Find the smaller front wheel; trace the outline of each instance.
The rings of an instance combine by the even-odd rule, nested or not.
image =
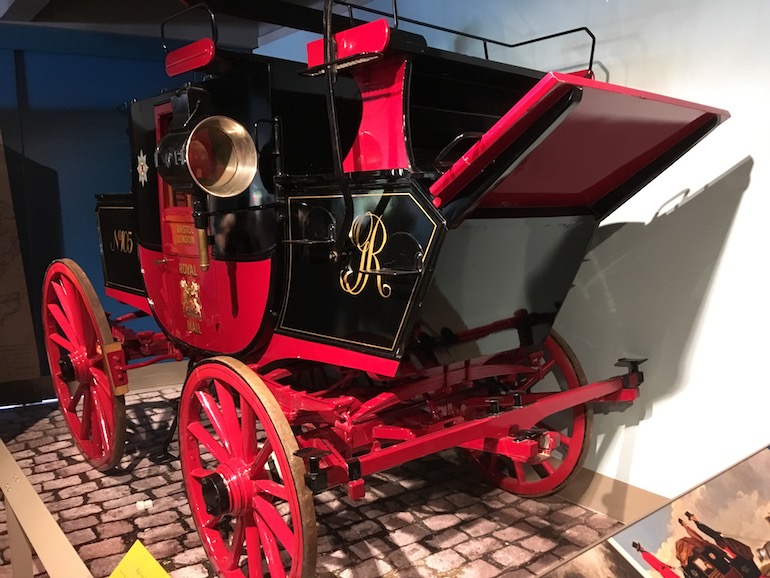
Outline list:
[[[124,452],[126,421],[124,397],[115,395],[112,376],[106,353],[120,345],[115,343],[106,317],[93,288],[85,273],[73,260],[62,259],[51,263],[44,279],[42,316],[46,351],[55,391],[67,425],[77,445],[88,462],[96,469],[106,471],[117,466]]]
[[[302,460],[294,455],[298,446],[288,422],[274,396],[259,376],[243,363],[229,357],[215,357],[199,363],[188,376],[182,393],[179,418],[180,461],[193,518],[208,556],[219,575],[226,578],[263,577],[311,578],[315,573],[317,534],[312,495],[304,481],[305,466]]]

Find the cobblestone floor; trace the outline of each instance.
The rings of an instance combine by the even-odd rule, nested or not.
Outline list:
[[[354,503],[341,491],[327,491],[315,496],[319,528],[317,576],[321,577],[362,578],[386,577],[527,578],[536,576],[620,527],[619,522],[556,497],[536,500],[522,499],[491,487],[454,452],[444,452],[368,478],[366,499]],[[152,456],[158,453],[172,421],[178,388],[127,395],[128,419],[127,454],[121,464],[124,473],[108,476],[91,469],[74,446],[56,404],[0,411],[0,436],[96,578],[108,576],[134,541],[139,538],[174,578],[202,578],[214,576],[194,527],[184,489],[178,459],[165,463]],[[5,510],[0,505],[0,577],[11,576]],[[139,509],[136,502],[152,500],[150,509]]]

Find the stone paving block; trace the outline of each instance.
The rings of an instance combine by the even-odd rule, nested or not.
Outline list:
[[[423,523],[433,532],[441,531],[456,525],[461,522],[460,518],[453,514],[443,514],[423,519]]]
[[[178,540],[166,540],[159,542],[146,545],[148,551],[158,560],[165,560],[174,556],[183,551],[183,547]]]
[[[67,477],[72,475],[84,473],[93,470],[93,467],[89,463],[85,462],[74,463],[76,464],[67,465],[57,472],[57,476],[62,477]]]
[[[582,524],[580,525],[574,526],[565,530],[563,534],[565,538],[576,545],[584,547],[592,544],[599,540],[600,536],[597,531]]]
[[[504,567],[509,568],[516,568],[524,565],[528,563],[536,557],[534,553],[515,545],[511,545],[500,549],[492,553],[492,558]]]
[[[473,537],[479,537],[490,533],[499,527],[497,523],[488,519],[478,518],[464,524],[460,528],[462,531]]]
[[[77,507],[65,510],[61,510],[58,514],[63,520],[70,520],[94,514],[100,513],[102,510],[99,506],[93,505],[83,505]]]
[[[344,569],[340,574],[340,578],[378,578],[383,576],[392,570],[393,568],[390,564],[383,560],[379,559],[369,559],[353,568]]]
[[[81,496],[85,494],[89,494],[97,490],[98,486],[94,481],[84,483],[79,483],[76,485],[59,490],[59,496],[61,499],[65,499],[76,496]]]
[[[540,553],[547,552],[554,549],[558,545],[557,541],[551,539],[541,535],[535,534],[519,542],[520,545],[529,550]]]
[[[508,542],[514,542],[533,533],[533,529],[529,526],[525,524],[516,524],[518,525],[503,528],[494,532],[493,536],[501,540]]]
[[[78,552],[80,556],[83,560],[90,560],[98,558],[102,558],[123,552],[127,552],[128,548],[124,541],[121,537],[114,537],[94,543],[83,545]]]
[[[474,560],[482,557],[491,552],[495,551],[501,547],[501,542],[491,536],[487,536],[482,538],[474,538],[459,544],[454,547],[455,550],[469,560]]]
[[[126,553],[122,553],[93,560],[87,564],[89,569],[95,578],[103,578],[109,576],[115,569],[125,554]]]
[[[376,519],[389,531],[398,529],[407,526],[415,521],[415,517],[412,513],[404,511],[405,512],[396,512],[383,515]]]
[[[407,568],[393,572],[385,576],[388,578],[430,578],[439,576],[439,573],[435,570],[424,565],[420,565],[411,568]]]
[[[412,543],[392,552],[386,559],[390,563],[397,568],[406,568],[414,565],[420,560],[425,558],[432,553],[426,548],[418,543]]]
[[[462,567],[457,575],[457,578],[492,578],[497,576],[500,572],[498,568],[483,560],[478,559]]]
[[[347,548],[361,560],[366,560],[373,557],[381,558],[391,551],[393,547],[379,538],[369,538],[350,545]]]
[[[413,524],[394,531],[387,535],[388,539],[398,546],[404,546],[421,540],[431,533],[428,529],[421,525],[417,524]]]
[[[171,578],[209,578],[211,575],[205,566],[201,564],[195,564],[197,565],[180,568],[169,573]]]
[[[354,525],[349,528],[338,531],[344,542],[352,543],[357,540],[373,535],[382,531],[382,528],[374,521],[368,520]]]
[[[124,520],[119,520],[100,524],[95,526],[97,533],[101,539],[104,539],[113,537],[126,535],[134,530],[133,524]]]
[[[165,525],[152,527],[138,533],[137,538],[142,541],[145,545],[177,537],[184,534],[184,529],[180,523],[173,523]]]
[[[448,572],[456,569],[462,566],[467,561],[461,555],[451,550],[434,554],[426,558],[424,562],[426,566],[440,572]]]
[[[435,535],[426,541],[426,543],[435,549],[442,550],[450,548],[469,539],[468,535],[454,528]]]
[[[547,573],[546,572],[561,561],[557,556],[547,553],[534,561],[534,562],[527,566],[527,570],[528,570],[538,575]]]
[[[131,492],[129,488],[129,492],[125,496],[118,498],[105,501],[100,505],[106,510],[110,510],[132,505],[135,509],[137,502],[148,500],[150,498],[148,494],[141,492],[139,493]]]
[[[202,546],[191,548],[187,548],[182,552],[174,556],[173,561],[175,565],[182,566],[193,564],[198,564],[196,563],[207,561],[207,554]]]

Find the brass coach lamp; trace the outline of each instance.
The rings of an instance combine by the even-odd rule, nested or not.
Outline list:
[[[201,271],[209,268],[207,231],[208,223],[207,194],[222,198],[237,196],[251,184],[256,174],[258,157],[254,142],[248,131],[238,122],[227,116],[216,115],[204,118],[191,129],[184,126],[175,129],[173,120],[171,129],[159,144],[155,152],[155,161],[159,173],[166,183],[178,190],[192,190],[194,224],[197,230],[199,260]]]

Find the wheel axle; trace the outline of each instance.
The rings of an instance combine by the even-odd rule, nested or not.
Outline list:
[[[230,507],[230,498],[228,488],[224,479],[217,472],[201,479],[201,483],[204,502],[206,506],[206,512],[213,516],[219,516],[229,511]]]
[[[75,371],[74,366],[71,360],[69,355],[65,354],[59,358],[58,363],[62,375],[62,379],[67,382],[75,380]]]

